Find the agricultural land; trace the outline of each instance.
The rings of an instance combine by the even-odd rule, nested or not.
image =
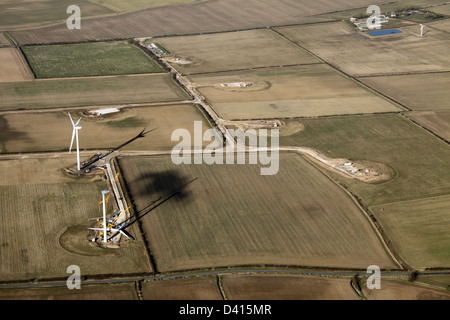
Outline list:
[[[19,51],[15,48],[0,48],[0,61],[1,65],[0,82],[10,82],[32,80],[33,78],[32,74],[30,71],[24,59]]]
[[[156,63],[140,49],[132,44],[124,42],[107,42],[105,43],[88,43],[67,45],[35,46],[24,47],[23,50],[37,78],[81,77],[91,76],[106,75],[136,74],[162,72],[162,67]]]
[[[235,300],[450,300],[450,88],[450,3],[439,0],[379,0],[381,30],[369,31],[367,9],[374,1],[241,0],[80,0],[76,3],[66,0],[0,1],[0,300]],[[81,29],[68,29],[69,6],[75,4],[81,8]],[[80,269],[81,290],[69,290],[72,266]],[[370,286],[370,266],[380,267],[381,289]]]

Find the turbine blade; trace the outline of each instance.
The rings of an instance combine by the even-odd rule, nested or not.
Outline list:
[[[69,153],[71,153],[72,148],[75,136],[75,128],[73,131],[70,147],[69,149]]]
[[[121,230],[119,232],[123,235],[127,237],[129,240],[129,236]]]
[[[72,125],[75,127],[75,125],[70,113],[68,112]]]
[[[129,239],[135,240],[135,239],[131,234],[126,231],[124,231],[120,230],[120,233],[125,236]]]
[[[75,126],[79,126],[78,125],[82,119],[81,117],[75,125]]]

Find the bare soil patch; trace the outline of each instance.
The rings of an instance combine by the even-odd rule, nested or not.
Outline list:
[[[368,183],[380,183],[389,181],[395,178],[395,170],[391,167],[385,164],[368,160],[361,160],[355,163],[347,159],[337,159],[328,157],[316,150],[308,148],[300,148],[302,153],[306,154],[316,163],[327,169],[331,169],[343,176],[347,178],[351,178]]]

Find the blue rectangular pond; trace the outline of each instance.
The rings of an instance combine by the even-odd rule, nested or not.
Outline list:
[[[368,32],[369,35],[374,36],[381,36],[385,35],[396,34],[403,33],[403,32],[397,29],[390,29],[386,30],[382,30],[372,31]]]

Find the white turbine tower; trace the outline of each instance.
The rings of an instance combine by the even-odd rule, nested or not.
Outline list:
[[[421,24],[420,23],[421,28],[421,32],[420,36],[423,37],[424,32],[424,28],[425,26]]]
[[[82,127],[77,125],[80,123],[80,122],[82,118],[79,119],[77,123],[74,123],[74,122],[70,114],[71,113],[68,113],[72,124],[73,126],[73,130],[70,148],[69,151],[70,154],[72,149],[72,148],[75,137],[76,137],[77,153],[77,168],[79,172],[81,170],[80,161],[79,142],[79,137],[78,132]]]
[[[111,191],[107,190],[103,190],[105,191],[102,191],[102,195],[103,211],[103,234],[104,238],[102,242],[107,243],[107,229],[106,210],[106,195]]]

